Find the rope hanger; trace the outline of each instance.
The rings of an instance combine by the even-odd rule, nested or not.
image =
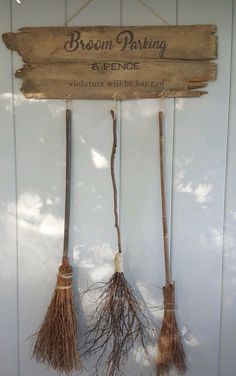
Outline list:
[[[89,0],[77,10],[67,21],[64,25],[64,26],[68,26],[69,23],[78,15],[94,0]]]
[[[148,10],[153,14],[159,19],[167,25],[169,26],[170,24],[156,11],[144,2],[144,0],[136,0],[141,4]],[[63,26],[68,26],[69,23],[85,9],[93,0],[88,0],[85,4],[80,7],[67,21]]]
[[[71,21],[86,9],[88,5],[94,1],[95,0],[89,0],[86,2],[65,22],[63,26],[68,26]],[[148,10],[164,23],[169,26],[170,24],[156,11],[144,2],[144,0],[137,0],[142,6]],[[116,118],[117,108],[117,99],[116,97],[118,93],[119,92],[115,92],[112,97],[112,98],[114,101],[114,115]],[[162,98],[161,103],[162,107],[163,105],[163,99],[164,95],[163,91],[160,96]],[[67,100],[67,106],[68,104],[68,98],[66,98]]]
[[[161,17],[159,13],[154,10],[154,9],[149,6],[142,0],[136,0],[139,2],[148,10],[152,13],[158,18],[162,21],[168,26],[170,26],[170,24],[162,17]]]

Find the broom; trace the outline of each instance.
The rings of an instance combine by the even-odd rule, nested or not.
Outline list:
[[[146,346],[147,336],[146,328],[149,327],[148,319],[143,311],[141,298],[136,297],[134,292],[123,274],[121,237],[118,214],[117,193],[114,164],[117,145],[117,128],[115,112],[111,110],[113,125],[113,143],[111,157],[111,174],[113,190],[115,226],[117,234],[117,242],[118,252],[116,253],[114,261],[115,265],[115,271],[109,281],[101,287],[87,290],[90,291],[102,289],[100,295],[96,301],[99,302],[92,318],[92,323],[88,328],[87,337],[85,343],[86,348],[85,355],[93,355],[99,351],[99,356],[95,368],[94,375],[98,375],[101,367],[103,376],[117,376],[122,373],[121,368],[128,356],[129,351],[133,348],[136,341],[139,341],[145,354],[148,355]],[[103,359],[106,355],[106,360]]]
[[[64,242],[62,262],[58,272],[56,286],[49,306],[45,317],[38,331],[34,336],[34,344],[32,352],[32,357],[50,367],[59,373],[68,375],[74,370],[78,370],[82,369],[82,363],[77,348],[77,326],[72,287],[72,275],[73,269],[69,262],[68,254],[69,236],[70,203],[71,183],[71,147],[72,139],[71,110],[67,109],[66,112],[66,181],[65,204]]]
[[[168,229],[167,225],[166,204],[164,166],[164,142],[163,119],[163,112],[159,111],[159,132],[160,154],[160,164],[161,186],[162,213],[163,231],[164,258],[165,262],[165,276],[166,282],[163,288],[164,306],[164,315],[159,338],[158,343],[157,365],[158,375],[168,375],[169,372],[173,366],[179,374],[184,374],[187,370],[187,368],[183,346],[181,340],[181,336],[178,329],[175,313],[175,284],[171,278],[169,252]]]

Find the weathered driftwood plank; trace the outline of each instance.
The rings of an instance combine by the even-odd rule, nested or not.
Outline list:
[[[29,27],[21,28],[18,33],[9,33],[3,34],[3,39],[8,48],[18,51],[25,63],[74,62],[104,60],[122,60],[161,59],[198,60],[204,60],[215,59],[217,55],[217,38],[215,34],[217,29],[215,25],[195,25],[191,26],[147,26],[137,27],[133,26],[119,27],[104,26],[88,27]]]
[[[205,87],[208,81],[216,80],[216,65],[206,61],[216,58],[217,52],[216,25],[194,25],[192,26],[148,26],[136,27],[132,26],[122,27],[99,26],[93,27],[57,27],[23,28],[17,33],[7,33],[3,35],[3,39],[9,49],[17,50],[27,64],[20,70],[16,72],[16,76],[23,79],[22,91],[27,98],[64,98],[68,96],[79,99],[111,99],[115,92],[118,99],[149,98],[158,97],[165,89],[165,97],[183,97],[200,96],[206,91],[196,90]]]
[[[215,80],[216,76],[216,66],[214,63],[202,62],[178,62],[154,60],[146,60],[137,62],[110,61],[98,62],[37,64],[26,65],[21,69],[16,72],[16,77],[23,79],[22,93],[28,98],[45,98],[62,99],[68,96],[75,99],[112,99],[113,94],[117,92],[117,99],[153,98],[158,96],[165,90],[165,97],[184,97],[199,96],[206,92],[192,90],[201,88],[206,86],[208,81]]]

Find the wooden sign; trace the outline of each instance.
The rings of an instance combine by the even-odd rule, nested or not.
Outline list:
[[[165,88],[165,95],[169,97],[192,96],[199,96],[204,92],[190,90],[205,86],[207,81],[215,79],[215,65],[207,62],[167,62],[149,60],[151,61],[127,62],[114,62],[114,61],[94,63],[70,63],[32,64],[21,69],[16,72],[16,77],[23,78],[22,93],[29,98],[64,98],[69,95],[73,98],[101,99],[111,99],[114,93],[118,93],[117,98],[121,99],[138,98],[156,98]],[[122,67],[129,65],[133,69],[126,69]]]
[[[17,51],[21,56],[26,65],[16,72],[16,76],[23,79],[22,93],[29,98],[63,98],[68,97],[81,99],[112,99],[113,94],[117,92],[117,99],[148,98],[158,97],[164,91],[166,97],[186,97],[199,96],[207,92],[197,89],[205,87],[208,81],[216,80],[216,64],[207,61],[217,57],[216,25],[195,25],[193,26],[169,26],[115,27],[104,26],[96,27],[65,27],[23,28],[17,33],[9,33],[3,34],[3,39],[8,48]]]

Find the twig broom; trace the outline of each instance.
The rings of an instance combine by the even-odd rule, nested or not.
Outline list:
[[[101,287],[101,294],[97,300],[98,304],[92,319],[95,322],[89,326],[87,335],[86,346],[86,354],[90,355],[98,352],[99,354],[94,373],[97,376],[101,367],[103,376],[117,376],[123,373],[121,368],[128,356],[129,350],[133,348],[136,341],[138,341],[146,354],[147,354],[146,342],[147,336],[148,319],[143,312],[141,300],[136,297],[134,292],[123,274],[121,237],[118,214],[117,193],[114,164],[117,145],[117,125],[115,112],[111,111],[113,123],[113,143],[111,157],[111,173],[114,201],[114,208],[115,226],[117,234],[117,239],[118,251],[115,256],[115,271],[109,281]],[[93,291],[92,287],[89,291]]]
[[[186,372],[187,368],[183,346],[181,340],[181,336],[177,324],[175,313],[175,284],[171,278],[169,251],[168,228],[167,224],[166,205],[165,183],[164,168],[164,142],[163,119],[163,112],[160,111],[158,115],[159,119],[159,132],[160,154],[160,164],[161,186],[162,213],[163,231],[164,258],[165,262],[165,276],[166,282],[163,288],[164,306],[164,315],[159,338],[158,343],[157,368],[159,376],[168,375],[169,372],[173,366],[179,374],[183,374]]]
[[[32,352],[32,357],[50,367],[59,373],[69,375],[72,371],[82,369],[82,363],[77,348],[77,326],[72,287],[72,275],[73,269],[69,262],[68,254],[69,238],[70,201],[71,185],[71,151],[72,137],[71,110],[67,109],[66,112],[66,182],[65,205],[64,240],[62,263],[58,270],[56,286],[49,306],[45,317],[38,331],[34,336],[34,344]]]

